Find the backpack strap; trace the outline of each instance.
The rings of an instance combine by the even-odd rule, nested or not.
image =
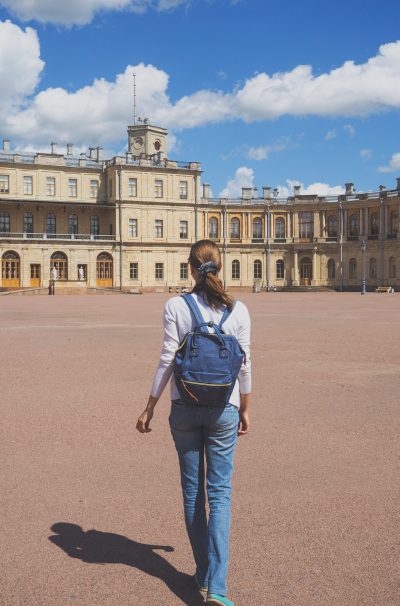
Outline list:
[[[188,306],[195,320],[197,326],[202,325],[200,324],[206,324],[202,316],[200,309],[195,299],[188,293],[181,295],[184,300]],[[204,325],[201,329],[202,332],[208,332],[206,327]]]
[[[226,308],[223,313],[222,317],[218,325],[218,326],[221,330],[224,323],[228,318],[232,312],[234,308],[236,301],[234,301],[233,304],[232,308],[230,311],[226,306]]]

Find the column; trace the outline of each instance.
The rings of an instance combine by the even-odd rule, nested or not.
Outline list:
[[[364,234],[363,225],[363,210],[364,209],[360,208],[359,213],[359,231],[358,229],[359,236],[362,236]]]
[[[290,211],[289,211],[286,216],[287,218],[286,231],[285,236],[286,238],[290,238],[291,236],[291,215]]]
[[[204,213],[204,233],[203,238],[208,239],[209,235],[208,230],[208,213],[207,209]]]
[[[293,236],[294,238],[298,238],[299,236],[299,218],[298,213],[299,212],[295,211],[293,217]]]
[[[324,209],[321,213],[322,222],[321,231],[322,237],[326,238],[326,212]]]
[[[294,274],[293,285],[295,286],[299,286],[299,276],[298,257],[298,253],[296,249],[294,252]]]
[[[311,285],[313,286],[317,286],[318,285],[317,274],[317,252],[316,247],[313,251],[313,255],[312,270],[313,274],[312,275]]]
[[[346,237],[347,237],[348,233],[348,211],[347,209],[343,209],[343,236]]]
[[[252,238],[251,219],[251,215],[249,211],[247,214],[247,238],[250,239]]]
[[[317,211],[316,210],[313,214],[314,218],[314,237],[319,237],[320,235],[320,213]]]

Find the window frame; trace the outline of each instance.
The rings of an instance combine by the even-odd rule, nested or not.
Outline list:
[[[0,193],[3,194],[9,194],[10,192],[10,175],[6,174],[0,174]]]
[[[188,239],[188,221],[186,220],[180,220],[180,232],[179,232],[181,241],[183,238],[184,240]]]
[[[47,176],[46,179],[46,195],[50,197],[54,197],[56,194],[56,179],[55,177]]]
[[[233,261],[232,259],[231,270],[231,276],[232,280],[240,280],[240,262],[238,259],[234,259]]]
[[[182,262],[180,264],[180,280],[188,280],[189,273],[188,268],[188,263]]]
[[[155,219],[154,228],[155,232],[155,238],[160,239],[162,239],[164,236],[164,223],[163,219]]]
[[[23,195],[33,195],[33,176],[29,175],[23,175]]]
[[[139,265],[138,262],[130,262],[130,279],[133,280],[137,280],[139,279],[138,274],[138,269]]]
[[[155,280],[164,280],[164,263],[162,262],[156,262],[155,265]]]
[[[73,198],[77,198],[78,196],[78,182],[77,178],[68,178],[68,197]]]
[[[128,236],[131,238],[137,238],[138,236],[138,222],[137,218],[131,217],[129,217],[128,222]]]
[[[163,198],[164,186],[164,180],[162,179],[155,179],[154,184],[154,197],[157,198]]]
[[[188,199],[188,181],[186,180],[180,180],[179,183],[179,198],[182,199]]]
[[[99,190],[99,181],[96,179],[90,179],[90,198],[92,199],[96,199],[98,198]]]
[[[137,177],[129,177],[128,180],[128,197],[137,197]]]
[[[279,259],[276,261],[275,268],[275,275],[276,279],[284,279],[285,277],[285,263],[283,259]]]
[[[262,279],[262,261],[258,259],[255,259],[253,263],[253,279],[256,280]],[[257,272],[256,270],[257,267]],[[260,275],[255,275],[258,274]]]

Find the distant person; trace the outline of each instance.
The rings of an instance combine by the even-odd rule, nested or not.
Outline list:
[[[164,311],[164,341],[159,362],[146,408],[137,421],[137,430],[142,433],[148,433],[156,404],[170,379],[172,405],[169,422],[179,459],[186,525],[196,565],[194,580],[196,587],[206,598],[206,604],[218,606],[233,606],[233,602],[227,598],[227,583],[231,505],[231,481],[235,448],[238,436],[247,434],[249,430],[249,401],[251,389],[250,346],[250,318],[246,306],[239,301],[235,302],[225,290],[217,274],[221,269],[221,256],[217,245],[209,240],[201,240],[191,247],[189,260],[190,269],[195,285],[190,295],[184,295],[193,301],[187,303],[182,295],[167,300]],[[175,355],[186,334],[199,324],[192,311],[193,303],[196,313],[200,312],[203,320],[215,324],[206,328],[207,333],[218,333],[216,326],[223,320],[223,333],[237,338],[230,341],[239,344],[245,357],[239,359],[237,380],[233,381],[226,394],[227,403],[216,405],[218,397],[210,395],[203,405],[196,402],[204,383],[187,381],[187,396],[183,390],[184,382],[178,386],[173,374]],[[207,493],[210,512],[207,520],[205,504],[205,478],[207,482]],[[203,339],[216,343],[217,337]],[[211,385],[208,392],[212,392],[215,385]]]

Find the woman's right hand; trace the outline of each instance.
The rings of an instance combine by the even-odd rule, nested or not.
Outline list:
[[[239,422],[238,427],[238,436],[245,435],[249,432],[250,425],[248,408],[249,406],[250,394],[240,394]]]
[[[148,433],[152,431],[149,425],[153,417],[154,412],[154,408],[159,398],[150,395],[149,398],[148,403],[144,411],[139,417],[136,425],[136,429],[141,433]]]

